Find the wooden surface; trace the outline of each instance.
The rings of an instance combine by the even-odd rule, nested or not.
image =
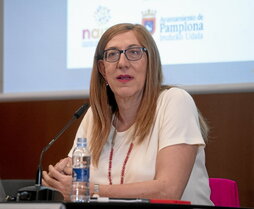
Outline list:
[[[226,94],[210,94],[192,95],[198,107],[204,116],[208,121],[211,131],[208,143],[206,147],[206,154],[207,158],[206,163],[208,171],[210,177],[228,178],[237,181],[239,190],[241,206],[246,207],[254,207],[254,93],[230,93]],[[6,102],[0,103],[0,137],[1,141],[0,152],[0,177],[3,179],[26,179],[35,178],[40,153],[42,149],[64,126],[74,113],[83,103],[88,102],[81,98],[76,100],[37,101],[23,102]],[[66,156],[72,145],[75,134],[81,119],[78,119],[73,125],[48,151],[44,157],[43,164],[45,170],[50,163],[54,164],[60,159]]]

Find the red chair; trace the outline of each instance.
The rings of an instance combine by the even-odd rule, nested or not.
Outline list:
[[[240,207],[240,204],[238,192],[238,187],[236,181],[231,180],[227,179],[219,178],[209,178],[209,182],[211,191],[211,195],[210,198],[212,202],[213,202],[215,206],[234,207]]]

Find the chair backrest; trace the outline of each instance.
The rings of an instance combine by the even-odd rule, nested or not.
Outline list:
[[[237,182],[229,179],[217,178],[209,178],[209,182],[211,190],[211,194],[210,198],[212,202],[213,202],[215,206],[236,207],[240,207],[240,203],[239,198]]]

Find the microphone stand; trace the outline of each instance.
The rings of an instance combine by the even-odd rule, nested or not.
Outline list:
[[[53,143],[55,143],[58,138],[72,125],[74,121],[78,119],[88,108],[89,106],[88,104],[84,104],[76,111],[72,117],[64,127],[64,128],[60,130],[58,134],[50,141],[48,145],[43,148],[40,154],[39,164],[38,167],[36,175],[36,182],[34,186],[32,186],[24,187],[18,190],[16,200],[19,201],[44,201],[48,200],[55,201],[61,201],[64,199],[62,194],[58,191],[52,188],[42,186],[42,161],[44,153],[51,147]]]

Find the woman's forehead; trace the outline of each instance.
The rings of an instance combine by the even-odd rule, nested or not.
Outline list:
[[[137,38],[135,33],[133,31],[130,31],[122,33],[116,35],[111,39],[110,39],[105,48],[109,48],[113,47],[118,48],[127,47],[133,45],[140,45],[140,43]]]

